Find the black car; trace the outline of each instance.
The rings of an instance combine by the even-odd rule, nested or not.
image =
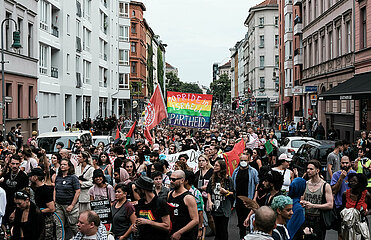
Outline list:
[[[321,162],[321,173],[325,178],[327,170],[327,158],[328,154],[332,152],[335,146],[335,141],[325,140],[312,140],[314,141],[309,141],[301,146],[294,156],[291,164],[291,168],[297,168],[300,178],[306,171],[307,164],[309,160],[317,160]]]

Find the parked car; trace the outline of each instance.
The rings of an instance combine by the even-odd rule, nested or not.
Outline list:
[[[309,160],[317,160],[321,162],[321,173],[325,178],[327,170],[327,157],[330,152],[332,152],[335,146],[335,141],[325,140],[315,140],[313,141],[309,141],[303,144],[294,155],[290,168],[297,168],[300,177],[306,172],[307,164]]]
[[[288,155],[288,157],[292,158],[293,156],[304,143],[315,140],[314,138],[308,137],[292,136],[294,137],[286,137],[281,140],[279,149],[278,150],[279,154],[280,154],[284,153]]]

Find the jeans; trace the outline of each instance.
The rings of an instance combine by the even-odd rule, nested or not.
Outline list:
[[[63,240],[64,238],[62,238],[62,234],[63,228],[62,230],[62,226],[63,223],[64,233],[64,237],[66,236],[66,229],[69,227],[75,236],[78,232],[78,228],[77,226],[79,214],[79,204],[77,203],[70,212],[67,212],[66,207],[67,209],[68,205],[61,205],[57,203],[56,204],[56,213],[60,218],[62,220],[60,221],[57,217],[56,220],[56,224],[57,228],[56,232],[57,238]],[[61,225],[61,221],[62,221],[62,224]]]

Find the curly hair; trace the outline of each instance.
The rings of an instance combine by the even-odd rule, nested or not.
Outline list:
[[[216,172],[214,171],[212,176],[211,178],[212,184],[213,189],[218,181],[219,183],[220,181],[221,186],[224,187],[224,185],[227,175],[227,168],[226,164],[224,160],[217,160],[217,162],[220,166],[220,171]]]
[[[277,209],[283,210],[285,207],[286,206],[291,204],[291,205],[293,204],[293,200],[289,197],[284,195],[280,195],[275,197],[274,197],[272,202],[271,204],[271,208],[275,211],[277,211]]]

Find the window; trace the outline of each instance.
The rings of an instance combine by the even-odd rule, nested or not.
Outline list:
[[[120,49],[119,52],[119,64],[126,65],[130,64],[129,63],[129,52],[128,50],[124,50]]]
[[[275,68],[278,68],[279,66],[279,55],[275,55]]]
[[[314,7],[313,11],[314,15],[314,18],[312,19],[316,19],[317,15],[318,5],[318,0],[312,0],[314,1],[314,5],[313,3]]]
[[[337,30],[337,56],[341,56],[341,50],[342,52],[341,47],[341,27],[338,27]]]
[[[303,50],[303,54],[304,60],[303,58],[304,62],[303,63],[304,69],[308,67],[307,58],[306,59],[307,48],[308,47],[304,46]]]
[[[89,21],[90,21],[91,11],[91,2],[93,1],[89,0],[84,0],[83,3],[83,17]]]
[[[317,65],[319,63],[318,60],[318,40],[315,40],[314,43],[314,65]]]
[[[264,56],[260,56],[260,69],[264,69],[264,63],[265,65],[264,60]]]
[[[259,20],[259,26],[262,27],[264,26],[264,17],[260,17]]]
[[[285,15],[285,32],[292,32],[292,13],[289,13]]]
[[[347,53],[350,53],[351,51],[351,25],[349,20],[346,24],[346,49]]]
[[[83,82],[89,84],[91,83],[90,76],[91,78],[91,63],[85,60],[84,59],[83,66]]]
[[[302,17],[303,21],[303,27],[307,26],[306,25],[306,8],[304,5],[303,7]]]
[[[23,20],[22,18],[18,18],[17,21],[18,26],[18,30],[20,34],[20,42],[22,46],[23,44]],[[23,52],[23,48],[19,48],[21,49],[18,49],[19,53],[22,53]]]
[[[129,74],[124,73],[120,73],[119,76],[119,89],[129,89]]]
[[[66,25],[67,31],[68,36],[70,33],[70,17],[67,13],[66,23],[67,21]]]
[[[362,49],[367,47],[367,36],[366,31],[367,33],[366,11],[366,7],[362,7],[360,11],[360,48]]]
[[[136,34],[136,26],[137,24],[136,23],[132,23],[131,26],[131,32],[134,34]]]
[[[289,60],[292,59],[292,41],[287,41],[285,44],[285,60]]]
[[[128,17],[129,7],[129,3],[121,2],[119,2],[119,15],[124,17]]]
[[[28,24],[28,39],[27,46],[28,56],[31,57],[32,57],[33,53],[33,24],[29,23]]]
[[[329,40],[329,54],[328,58],[329,56],[328,60],[329,60],[333,58],[333,41],[332,32],[331,30],[328,34]]]
[[[132,16],[135,16],[135,10],[132,11]]]
[[[75,65],[76,69],[75,67],[76,73],[80,73],[80,67],[81,57],[78,55],[76,55],[76,63],[75,61],[76,67]]]
[[[322,14],[325,10],[325,0],[320,0],[321,2],[321,9],[320,14]]]
[[[132,62],[131,65],[131,72],[133,73],[137,73],[137,65],[136,67],[137,63],[136,62]]]
[[[70,54],[67,54],[66,60],[67,70],[68,75],[70,72]]]
[[[128,41],[129,41],[129,28],[128,26],[120,25],[119,26],[119,40]]]
[[[278,16],[275,16],[274,23],[275,21],[275,26],[278,26],[279,18]]]
[[[40,11],[39,15],[40,23],[40,29],[47,31],[48,31],[49,23],[49,6],[50,6],[46,1],[42,0],[40,2]]]
[[[332,5],[332,0],[328,0],[328,10]]]
[[[262,48],[264,48],[264,35],[260,35],[260,43],[259,47]]]
[[[279,42],[279,35],[275,35],[275,41],[274,39],[275,43],[275,47],[278,48]]]
[[[292,80],[293,69],[285,69],[285,88],[291,88],[292,86],[292,82],[293,78]]]
[[[265,77],[260,77],[260,83],[259,87],[260,89],[264,89],[265,87]]]
[[[136,43],[135,42],[131,42],[131,51],[132,53],[136,53]]]
[[[89,53],[90,49],[91,33],[91,31],[84,27],[83,30],[83,50],[88,51]]]
[[[81,24],[79,20],[76,20],[76,36],[79,37],[81,36],[81,32],[80,27],[81,29]]]
[[[312,7],[311,1],[309,1],[308,4],[308,25],[311,21],[312,17],[312,11],[311,7]]]
[[[326,52],[326,48],[325,35],[324,35],[322,36],[321,37],[322,50],[321,53],[322,58],[321,60],[322,62],[326,61],[326,54],[325,56]]]
[[[312,52],[313,52],[312,44],[311,42],[308,46],[308,56],[309,62],[308,60],[309,67],[312,67],[313,65],[313,56]]]
[[[39,70],[40,74],[46,75],[47,73],[47,69],[48,51],[48,47],[46,45],[40,44],[39,62]]]

